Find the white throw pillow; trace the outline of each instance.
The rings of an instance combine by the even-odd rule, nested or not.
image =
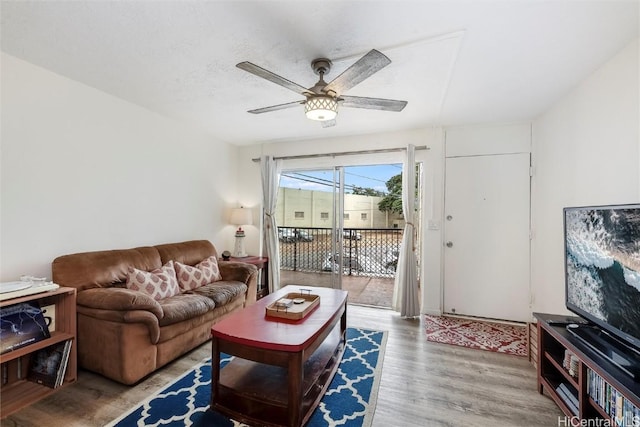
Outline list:
[[[129,289],[144,292],[152,297],[156,300],[160,300],[181,293],[179,288],[173,261],[169,261],[162,267],[149,272],[130,267],[127,275],[126,286]]]
[[[194,266],[189,266],[176,261],[175,266],[178,283],[181,289],[184,291],[192,290],[197,288],[222,279],[216,257],[214,256],[210,256]]]

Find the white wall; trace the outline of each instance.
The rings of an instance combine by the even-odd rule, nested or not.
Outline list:
[[[496,155],[520,153],[531,153],[531,123],[513,123],[513,124],[461,126],[446,128],[445,132],[446,150],[445,157],[479,156],[486,155]]]
[[[422,295],[422,303],[423,311],[439,310],[440,302],[441,270],[441,225],[443,188],[443,150],[442,133],[440,129],[424,129],[419,130],[318,140],[265,144],[240,148],[239,167],[243,172],[238,177],[239,192],[247,199],[242,201],[255,208],[254,214],[259,215],[261,204],[260,165],[250,159],[263,155],[286,156],[404,147],[408,144],[429,146],[429,150],[416,151],[416,160],[424,163],[424,178],[425,194],[423,206],[423,247],[422,272],[424,291]],[[402,163],[403,151],[393,153],[328,157],[300,160],[289,160],[284,162],[283,168],[287,170],[302,169],[314,169],[333,166]],[[246,245],[248,253],[261,253],[262,249],[258,229],[247,231]],[[439,226],[436,230],[428,230],[427,224],[430,220]]]
[[[56,256],[82,251],[125,248],[194,239],[209,239],[221,250],[232,248],[233,227],[227,225],[228,208],[237,204],[234,179],[237,149],[180,123],[8,55],[2,53],[1,142],[0,281],[16,280],[22,273],[50,277],[50,263]]]
[[[636,40],[584,81],[533,123],[533,150],[534,172],[532,192],[532,211],[534,238],[532,244],[532,270],[533,310],[541,312],[564,313],[564,273],[562,207],[640,202],[639,73],[638,41]]]

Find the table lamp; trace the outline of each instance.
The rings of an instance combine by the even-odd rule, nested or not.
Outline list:
[[[238,225],[238,228],[235,234],[236,239],[235,244],[233,255],[235,257],[247,257],[244,247],[244,241],[245,233],[241,226],[246,225],[252,225],[252,218],[251,211],[242,207],[238,208],[231,208],[230,223],[234,225]]]

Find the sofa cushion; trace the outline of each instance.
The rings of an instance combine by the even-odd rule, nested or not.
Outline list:
[[[188,291],[222,279],[218,265],[216,256],[210,256],[194,266],[190,266],[176,261],[174,263],[179,286],[184,291]]]
[[[163,318],[159,322],[160,327],[198,317],[214,309],[216,305],[214,301],[201,295],[187,293],[172,296],[164,299],[159,302],[164,314]]]
[[[59,285],[75,287],[80,292],[86,289],[108,287],[125,282],[128,272],[131,267],[146,271],[150,271],[161,267],[163,263],[157,249],[153,247],[140,247],[131,249],[88,252],[59,256],[52,262],[52,280]]]
[[[184,264],[192,266],[211,256],[217,256],[217,252],[211,242],[206,240],[195,240],[183,242],[158,245],[154,246],[160,256],[162,265],[170,260],[178,261]]]
[[[157,269],[148,272],[131,267],[128,273],[126,283],[126,288],[146,293],[156,300],[167,298],[180,293],[175,271],[173,261],[169,262]]]
[[[223,280],[200,287],[192,291],[193,293],[205,296],[213,300],[217,307],[225,305],[239,296],[244,295],[247,291],[246,283],[234,281],[227,281]]]

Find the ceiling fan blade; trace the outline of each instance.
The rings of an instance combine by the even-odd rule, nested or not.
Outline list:
[[[245,61],[237,64],[236,66],[241,69],[286,88],[300,94],[304,95],[305,93],[309,93],[308,89],[269,71],[250,62]]]
[[[322,128],[326,128],[335,126],[337,124],[336,119],[330,119],[332,120],[321,121],[321,124]]]
[[[305,101],[296,101],[292,102],[283,104],[275,105],[267,107],[251,110],[247,111],[250,113],[255,114],[259,114],[274,111],[290,108],[300,105],[304,104]]]
[[[332,91],[339,95],[363,81],[378,71],[391,63],[391,60],[379,51],[372,49],[355,63],[334,79],[322,90],[326,92]]]
[[[340,106],[354,108],[372,109],[398,112],[402,111],[407,104],[407,101],[392,100],[388,99],[351,96],[341,96],[342,101],[340,102]]]

